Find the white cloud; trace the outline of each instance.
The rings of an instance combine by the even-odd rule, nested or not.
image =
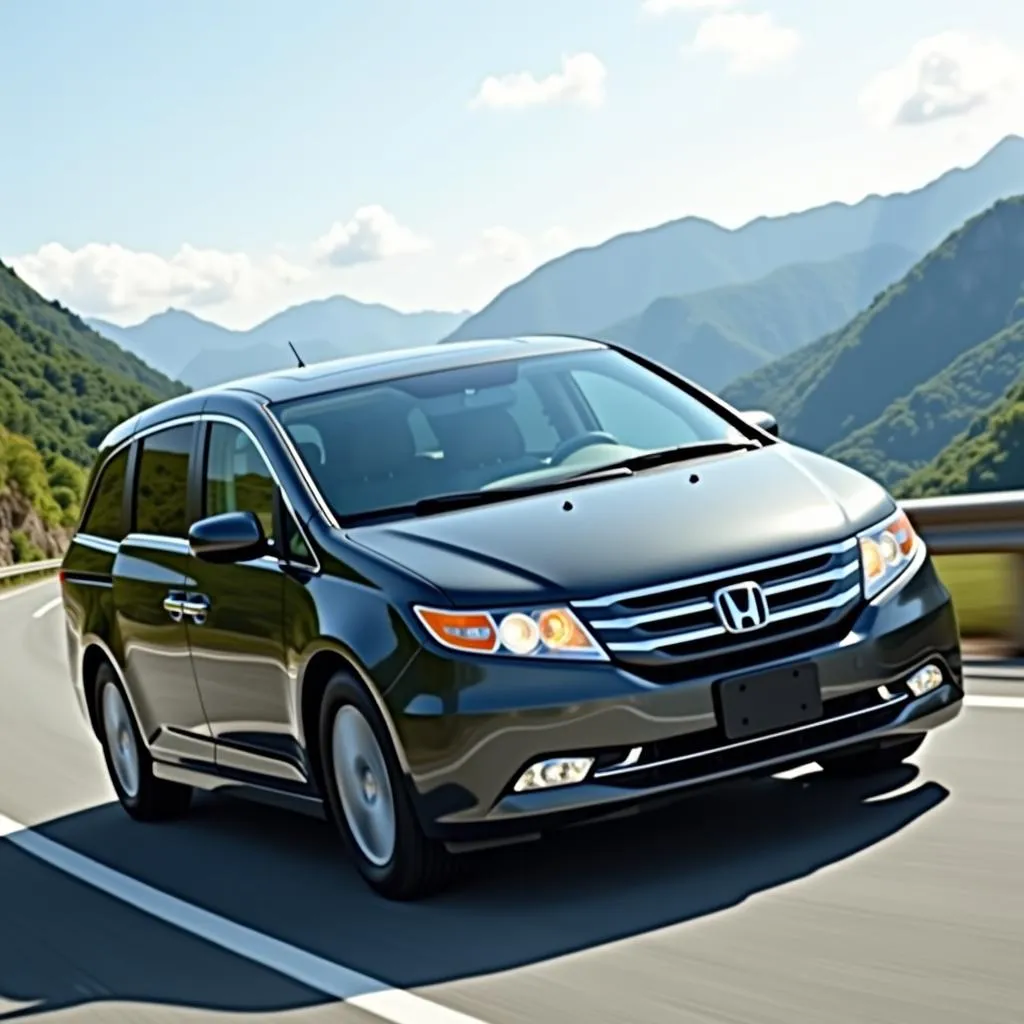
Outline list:
[[[714,9],[725,9],[736,5],[739,0],[643,0],[642,10],[646,13],[658,16],[677,11],[702,11]]]
[[[186,243],[169,259],[156,254],[128,249],[118,244],[91,243],[72,251],[59,243],[47,243],[34,252],[12,259],[17,273],[44,295],[57,297],[70,306],[87,314],[109,314],[142,307],[177,305],[196,307],[216,305],[236,297],[257,294],[266,287],[299,282],[308,272],[276,255],[260,262],[244,254],[196,248]]]
[[[690,49],[698,53],[721,53],[728,57],[728,70],[734,74],[753,74],[792,58],[802,42],[798,30],[776,24],[772,15],[768,13],[727,12],[712,14],[700,23]]]
[[[883,71],[868,83],[860,97],[862,108],[869,119],[879,126],[908,126],[961,117],[983,110],[1006,116],[1008,131],[1019,125],[1024,114],[1024,54],[995,39],[986,39],[950,30],[918,42],[899,63]]]
[[[572,235],[564,228],[556,226],[545,230],[536,240],[532,240],[523,234],[505,226],[496,225],[482,231],[475,245],[460,255],[459,262],[464,265],[503,264],[520,269],[530,264],[537,265],[567,251],[572,245]]]
[[[396,217],[378,204],[359,208],[347,223],[335,222],[324,236],[314,244],[314,254],[319,261],[338,268],[421,252],[430,248],[430,243],[399,222]]]
[[[498,76],[488,76],[482,83],[470,106],[474,108],[486,107],[494,109],[520,109],[542,105],[562,103],[593,107],[601,106],[604,99],[607,70],[601,60],[590,52],[563,57],[561,71],[552,73],[539,80],[529,71]]]

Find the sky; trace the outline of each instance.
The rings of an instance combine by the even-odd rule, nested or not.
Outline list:
[[[1024,4],[1001,0],[318,0],[0,0],[0,45],[6,83],[0,93],[0,257],[39,290],[84,314],[128,325],[171,306],[242,329],[289,305],[338,293],[403,309],[475,309],[540,264],[571,249],[691,214],[734,228],[753,218],[918,187],[952,167],[971,164],[1007,133],[1024,134]]]

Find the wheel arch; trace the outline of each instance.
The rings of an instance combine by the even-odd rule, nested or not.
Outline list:
[[[318,791],[323,796],[324,789],[319,729],[319,713],[325,691],[330,679],[340,671],[346,672],[361,684],[375,704],[389,734],[393,748],[403,773],[409,774],[409,765],[392,716],[380,691],[370,674],[354,655],[335,643],[323,641],[306,654],[299,677],[299,715],[302,745],[309,764],[309,769]]]
[[[97,687],[99,670],[104,665],[108,665],[117,677],[137,726],[141,721],[131,693],[119,664],[109,647],[99,637],[90,637],[82,643],[81,670],[82,686],[90,724],[95,736],[100,739],[100,727],[97,715]],[[139,726],[139,733],[145,746],[149,748],[148,740]]]

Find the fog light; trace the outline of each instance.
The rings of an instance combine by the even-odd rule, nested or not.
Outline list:
[[[929,664],[913,673],[907,681],[907,686],[914,695],[918,697],[937,688],[943,681],[943,675],[940,669],[934,664]]]
[[[554,758],[533,764],[520,776],[514,787],[515,791],[519,792],[551,788],[579,783],[585,779],[595,759],[586,757],[566,758]]]

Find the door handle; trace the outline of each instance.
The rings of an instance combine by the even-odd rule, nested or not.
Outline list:
[[[165,597],[163,604],[164,609],[172,620],[177,623],[181,622],[185,613],[185,601],[184,596],[179,593],[172,592]]]
[[[188,615],[196,625],[203,625],[206,619],[210,606],[209,598],[201,594],[189,594],[182,603],[182,611],[184,615]]]

